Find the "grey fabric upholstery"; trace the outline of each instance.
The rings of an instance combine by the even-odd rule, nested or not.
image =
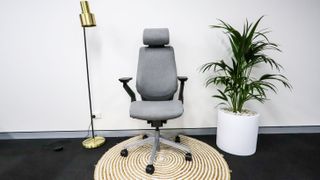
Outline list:
[[[181,101],[176,100],[173,100],[169,101],[136,101],[131,103],[130,111],[130,115],[132,118],[136,118],[138,119],[154,121],[159,120],[166,120],[175,118],[181,116],[183,112],[183,106],[181,102]]]
[[[154,48],[148,47],[143,47],[140,49],[136,84],[137,90],[140,94],[145,100],[170,100],[176,91],[177,89],[177,74],[173,48],[169,46],[169,47]]]
[[[169,44],[169,30],[166,28],[156,28],[152,29],[145,29],[143,35],[143,41],[144,45],[155,46],[161,46]]]
[[[165,46],[163,45],[169,43],[169,33],[168,29],[160,28],[162,29],[148,29],[144,30],[144,43],[150,46],[140,48],[138,65],[136,83],[136,88],[138,92],[142,97],[142,101],[133,101],[130,108],[130,116],[133,118],[152,121],[161,120],[169,120],[181,116],[183,109],[182,102],[177,100],[172,100],[175,92],[177,91],[177,73],[174,55],[174,49],[170,46]]]

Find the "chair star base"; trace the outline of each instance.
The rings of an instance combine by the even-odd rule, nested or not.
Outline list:
[[[120,155],[123,157],[127,157],[128,155],[128,150],[126,149],[138,147],[142,146],[146,144],[153,144],[151,152],[151,154],[148,165],[147,164],[146,171],[147,173],[152,174],[154,173],[154,168],[153,164],[155,160],[156,154],[159,150],[160,152],[160,142],[176,149],[178,149],[183,151],[186,153],[185,156],[186,161],[192,161],[192,157],[191,150],[186,146],[182,144],[172,141],[160,136],[160,132],[159,129],[156,129],[154,136],[143,136],[142,140],[135,142],[130,143],[124,146],[124,148],[121,152]],[[178,135],[175,140],[179,139],[180,142],[180,139]]]

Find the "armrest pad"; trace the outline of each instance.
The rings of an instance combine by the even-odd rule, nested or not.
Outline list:
[[[178,76],[178,80],[180,81],[184,81],[183,82],[188,80],[188,77],[186,76]]]
[[[123,77],[118,80],[123,83],[128,83],[131,79],[132,81],[132,77]]]

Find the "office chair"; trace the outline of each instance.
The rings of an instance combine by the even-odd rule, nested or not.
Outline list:
[[[137,147],[147,144],[153,144],[149,162],[146,168],[146,172],[150,174],[154,173],[155,169],[153,165],[156,156],[156,152],[160,150],[160,142],[185,152],[185,157],[186,161],[192,161],[192,155],[190,149],[184,145],[180,144],[180,136],[175,136],[175,142],[166,139],[160,135],[159,127],[162,127],[168,120],[176,118],[183,114],[183,97],[184,83],[189,78],[182,76],[177,76],[177,73],[173,48],[170,46],[165,46],[169,44],[169,30],[165,28],[157,28],[153,29],[145,29],[143,33],[143,42],[146,46],[140,48],[136,84],[137,91],[141,96],[142,101],[137,101],[135,94],[128,85],[128,83],[133,77],[123,77],[118,80],[123,83],[123,87],[131,98],[130,117],[141,120],[146,120],[148,124],[155,128],[155,132],[153,137],[149,137],[145,134],[140,141],[127,144],[120,153],[121,156],[126,157],[128,156],[128,148]],[[178,97],[178,101],[173,99],[174,95],[177,90],[177,80],[180,80],[180,88]]]

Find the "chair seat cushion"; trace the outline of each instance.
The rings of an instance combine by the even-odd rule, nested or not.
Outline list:
[[[135,101],[131,103],[130,111],[130,115],[132,118],[136,118],[138,119],[154,121],[159,120],[167,120],[171,119],[176,118],[182,115],[183,111],[183,106],[180,100],[172,100],[170,101]]]

